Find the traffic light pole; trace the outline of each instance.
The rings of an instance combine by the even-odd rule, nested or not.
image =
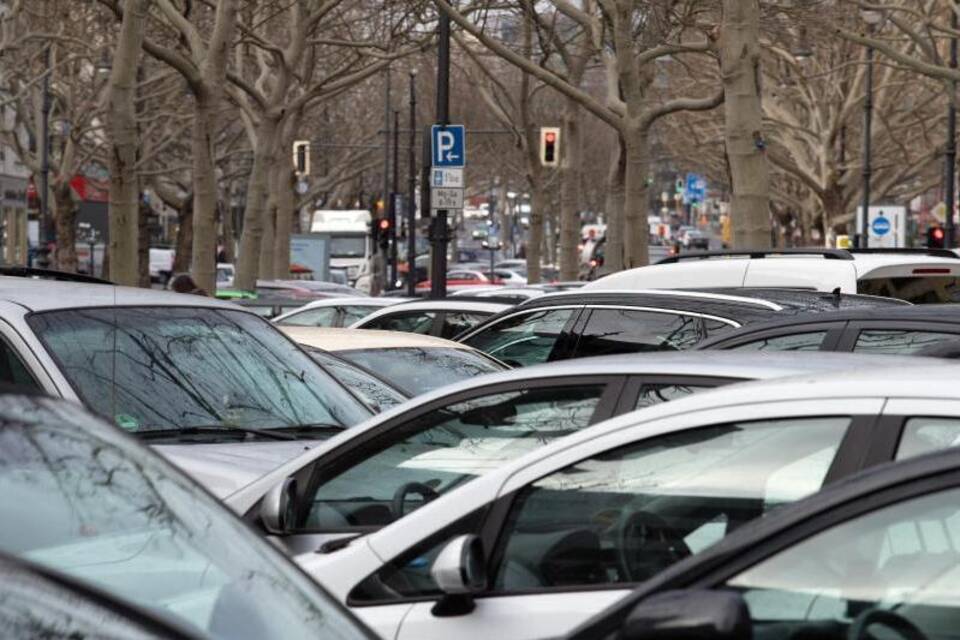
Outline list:
[[[397,199],[399,195],[398,167],[399,163],[398,155],[399,147],[399,111],[394,109],[393,130],[393,162],[392,189],[390,194],[389,213],[388,217],[389,221],[389,282],[386,288],[390,290],[394,289],[398,280],[398,257],[397,234]]]
[[[445,298],[447,291],[446,283],[448,228],[447,217],[449,213],[445,210],[438,210],[431,222],[432,264],[431,273],[431,298]],[[441,127],[449,124],[449,77],[450,55],[450,17],[444,11],[439,15],[436,120]],[[424,160],[425,167],[431,159],[427,156]]]
[[[955,245],[955,225],[954,220],[956,196],[956,156],[957,152],[956,141],[956,126],[957,116],[956,99],[957,81],[951,81],[951,91],[949,96],[946,149],[945,156],[945,224],[944,247],[949,249]],[[951,69],[956,69],[958,65],[958,39],[954,34],[950,42],[950,57],[949,64]],[[956,10],[951,10],[951,26],[955,33],[959,25]]]
[[[412,70],[409,75],[410,82],[409,111],[408,184],[407,225],[407,259],[408,269],[407,292],[410,297],[415,297],[416,277],[416,196],[415,192],[416,182],[416,156],[415,151],[416,129],[416,87],[415,83],[416,77],[415,71]]]

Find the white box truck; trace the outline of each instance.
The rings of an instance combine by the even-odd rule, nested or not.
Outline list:
[[[314,210],[310,232],[329,236],[330,266],[335,269],[345,269],[350,285],[355,285],[358,279],[369,274],[372,266],[373,249],[369,232],[369,227],[372,219],[369,210]]]

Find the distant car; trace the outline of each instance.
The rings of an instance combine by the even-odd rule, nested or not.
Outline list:
[[[629,290],[659,288],[682,289],[698,289],[718,287],[768,287],[813,289],[825,292],[857,293],[897,298],[915,303],[960,302],[960,259],[948,249],[770,249],[753,251],[716,251],[681,253],[649,266],[626,270],[603,277],[585,285],[589,289],[610,289]]]
[[[930,397],[925,417],[907,418],[893,464],[887,464],[849,478],[792,505],[774,510],[759,520],[739,528],[718,543],[660,573],[573,631],[566,640],[658,638],[692,638],[711,640],[742,638],[849,639],[886,638],[932,639],[953,637],[960,614],[955,585],[960,569],[960,559],[955,542],[960,513],[960,451],[955,447],[921,456],[916,454],[943,448],[946,436],[959,436],[957,400]],[[897,399],[891,413],[908,415],[923,408],[907,399]]]
[[[283,542],[299,537],[298,563],[386,638],[534,640],[562,635],[682,558],[707,548],[728,533],[859,470],[894,458],[898,439],[912,447],[947,448],[960,433],[960,392],[950,392],[951,407],[936,410],[941,381],[953,379],[955,367],[937,364],[910,369],[907,358],[829,354],[780,354],[784,365],[815,367],[798,378],[769,379],[690,394],[675,381],[658,386],[637,368],[635,385],[623,387],[627,407],[647,407],[579,430],[570,427],[589,413],[592,384],[568,378],[552,413],[509,396],[462,402],[431,419],[417,420],[419,438],[407,431],[377,445],[357,442],[347,465],[336,465],[318,456],[316,468],[295,470],[295,461],[259,481],[285,486],[298,478],[322,478],[289,507],[303,522]],[[911,537],[953,558],[949,534],[931,538],[944,529],[933,523],[916,528]],[[649,360],[667,363],[671,354],[619,357],[622,369],[605,362],[607,376]],[[711,362],[702,354],[676,354],[691,366],[685,373],[700,382]],[[544,376],[561,375],[592,364],[588,360],[538,367]],[[785,581],[807,577],[803,560],[773,576]],[[366,535],[359,540],[319,543],[321,531]],[[896,544],[879,538],[858,542],[904,554],[918,547],[893,551]],[[860,555],[847,550],[845,557],[858,572]],[[497,375],[498,380],[524,376],[528,369]],[[828,360],[841,368],[830,372],[814,369]],[[597,410],[623,406],[599,400]],[[659,390],[637,395],[647,384]]]
[[[505,370],[506,366],[484,354],[462,344],[426,335],[389,331],[295,327],[283,327],[283,331],[310,352],[316,354],[316,350],[332,353],[382,379],[409,397],[419,395],[447,385],[481,375]]]
[[[358,296],[363,295],[355,289],[329,283],[314,283],[306,284],[311,281],[286,280],[256,280],[256,292],[258,296],[281,297],[306,301],[331,297]]]
[[[360,297],[365,297],[365,294],[350,286],[330,281],[306,280],[299,279],[295,280],[281,280],[272,281],[262,281],[258,282],[258,288],[268,288],[274,283],[281,286],[285,285],[299,289],[305,289],[314,293],[337,294],[345,296]]]
[[[262,639],[373,638],[368,632],[301,571],[188,477],[132,438],[73,404],[40,396],[0,395],[0,551],[6,558],[0,562],[0,627],[4,638],[211,638]]]
[[[166,284],[170,279],[173,274],[174,257],[175,253],[173,249],[168,247],[150,247],[148,256],[149,268],[149,273],[151,282]]]
[[[354,324],[349,328],[364,329],[376,329],[416,333],[451,339],[472,328],[497,313],[509,308],[508,304],[489,302],[462,301],[452,300],[431,300],[408,302],[387,307],[374,312]]]
[[[293,310],[282,314],[274,318],[273,322],[278,325],[289,326],[342,327],[350,326],[378,309],[407,301],[407,299],[395,297],[337,297],[310,302]]]
[[[495,269],[492,274],[488,271],[484,274],[493,281],[498,282],[506,286],[525,286],[527,283],[527,278],[525,274],[525,266],[523,272],[508,269],[500,268]]]

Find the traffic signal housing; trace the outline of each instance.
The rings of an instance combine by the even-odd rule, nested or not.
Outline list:
[[[376,222],[376,229],[375,238],[379,245],[380,249],[386,252],[389,248],[391,225],[391,221],[387,218],[379,218]]]
[[[296,174],[301,177],[310,175],[310,141],[300,141],[295,141],[293,145],[293,162]]]
[[[560,156],[560,137],[561,131],[559,127],[542,127],[540,134],[540,159],[542,166],[549,167],[554,167],[559,166]]]
[[[938,225],[932,225],[927,230],[927,239],[926,244],[927,248],[945,248],[945,230]]]

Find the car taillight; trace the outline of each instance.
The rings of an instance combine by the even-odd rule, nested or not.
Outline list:
[[[916,275],[949,275],[952,271],[948,268],[916,268],[911,272]]]

